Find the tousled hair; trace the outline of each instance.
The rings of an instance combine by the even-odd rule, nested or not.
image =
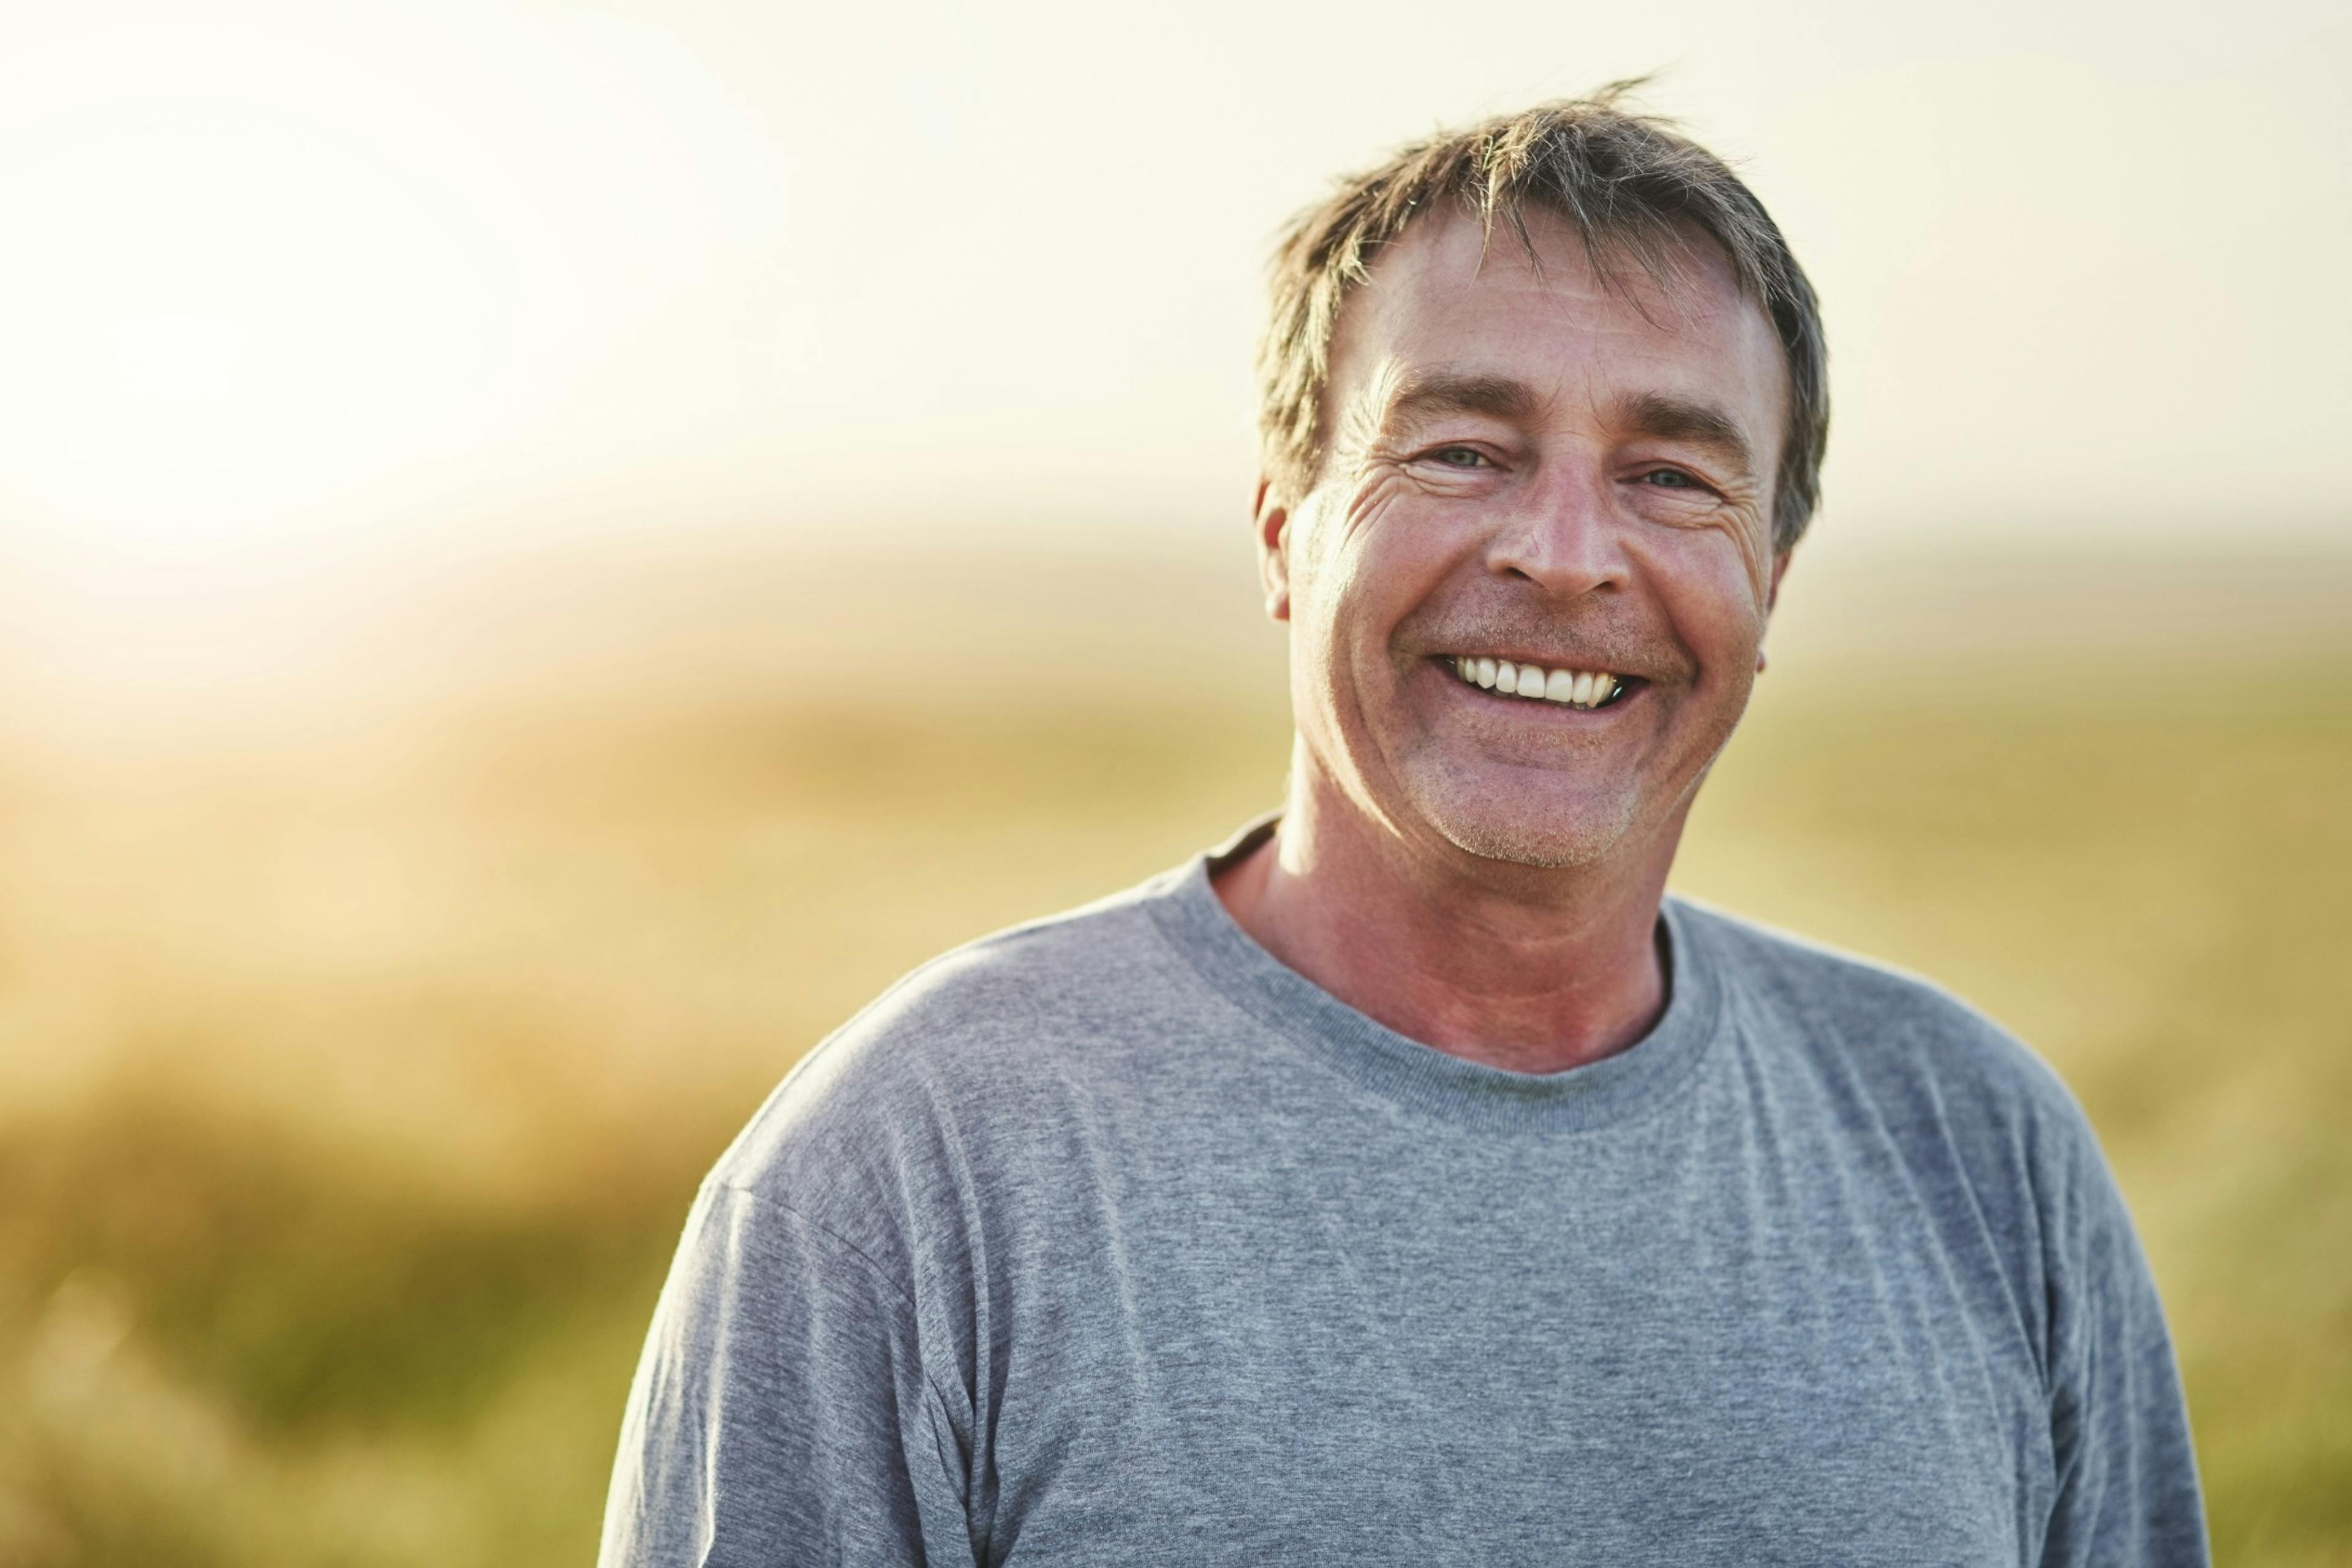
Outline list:
[[[1271,318],[1258,353],[1261,444],[1268,477],[1294,505],[1315,482],[1325,457],[1324,405],[1333,337],[1348,293],[1368,278],[1371,262],[1417,218],[1450,205],[1477,219],[1489,240],[1503,226],[1535,258],[1530,209],[1563,218],[1579,237],[1597,275],[1615,288],[1628,259],[1652,280],[1671,288],[1686,264],[1694,233],[1720,247],[1745,294],[1769,316],[1782,348],[1790,387],[1789,419],[1774,479],[1772,523],[1775,552],[1793,547],[1816,508],[1829,417],[1825,342],[1814,291],[1765,207],[1723,161],[1678,132],[1671,121],[1620,107],[1641,79],[1612,83],[1582,99],[1556,100],[1406,145],[1380,166],[1341,181],[1328,197],[1296,216],[1282,233],[1270,267]]]

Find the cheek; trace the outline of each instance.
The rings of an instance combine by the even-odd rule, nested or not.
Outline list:
[[[1726,503],[1710,509],[1654,506],[1649,521],[1663,524],[1667,532],[1687,541],[1700,542],[1698,549],[1717,551],[1732,561],[1748,598],[1760,613],[1769,601],[1771,559],[1769,545],[1769,528],[1751,507]],[[1676,551],[1679,558],[1696,559],[1693,551]]]
[[[1444,530],[1435,527],[1425,499],[1413,486],[1391,474],[1369,475],[1341,506],[1317,510],[1304,542],[1302,595],[1308,601],[1310,616],[1330,641],[1359,647],[1383,646],[1396,624],[1443,571]]]
[[[1763,591],[1755,581],[1748,556],[1727,530],[1648,531],[1633,550],[1679,639],[1707,666],[1725,661],[1746,668],[1760,639],[1763,625]]]

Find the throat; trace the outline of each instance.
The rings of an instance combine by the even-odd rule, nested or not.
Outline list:
[[[1274,836],[1212,877],[1212,887],[1237,924],[1278,961],[1345,1005],[1403,1037],[1447,1054],[1509,1071],[1541,1075],[1569,1070],[1617,1054],[1644,1038],[1665,1010],[1668,975],[1657,910],[1662,887],[1578,909],[1538,908],[1491,897],[1430,901],[1376,871],[1367,876],[1327,855],[1305,857],[1284,853],[1287,821]]]

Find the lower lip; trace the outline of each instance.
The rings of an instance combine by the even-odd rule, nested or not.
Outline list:
[[[1542,714],[1586,723],[1605,720],[1640,700],[1648,688],[1648,682],[1636,680],[1624,694],[1606,705],[1595,708],[1583,708],[1547,700],[1508,695],[1464,680],[1454,668],[1451,658],[1433,658],[1427,662],[1438,678],[1465,696],[1528,714],[1531,719]]]

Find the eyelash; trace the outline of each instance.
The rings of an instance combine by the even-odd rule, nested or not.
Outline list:
[[[1427,456],[1445,467],[1465,469],[1491,465],[1485,454],[1466,446],[1454,444],[1433,449]],[[1463,454],[1477,459],[1472,463],[1453,463],[1444,461],[1448,454]]]
[[[1491,460],[1476,448],[1459,444],[1450,444],[1429,450],[1424,457],[1441,466],[1465,471],[1493,466]],[[1679,482],[1665,484],[1654,484],[1653,488],[1707,492],[1712,489],[1685,470],[1670,468],[1657,468],[1637,475],[1637,482],[1649,483],[1663,476],[1670,476]],[[1447,461],[1448,455],[1465,455],[1475,461],[1459,463]]]

